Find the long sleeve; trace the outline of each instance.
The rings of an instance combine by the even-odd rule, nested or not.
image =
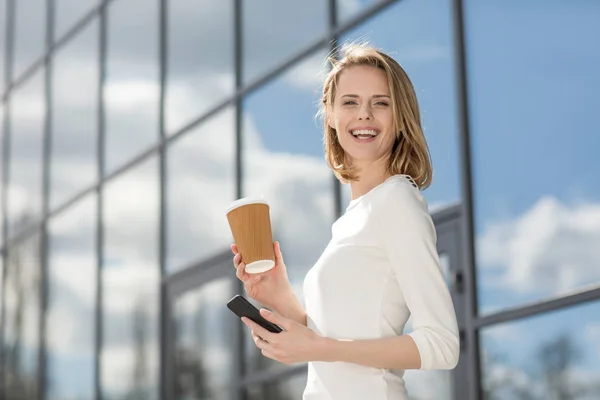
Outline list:
[[[417,345],[421,358],[421,370],[453,369],[459,361],[459,339],[456,317],[451,297],[443,276],[440,260],[436,248],[436,232],[425,201],[420,192],[409,184],[399,183],[391,186],[384,195],[375,212],[379,218],[381,238],[412,318],[413,331],[409,334]]]

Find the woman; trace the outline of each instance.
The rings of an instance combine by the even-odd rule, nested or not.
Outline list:
[[[324,83],[322,105],[324,120],[326,160],[339,180],[350,185],[352,198],[344,214],[333,224],[331,241],[304,281],[305,310],[291,289],[279,244],[275,241],[276,266],[270,271],[255,276],[247,274],[236,246],[232,245],[237,277],[243,281],[247,295],[273,311],[261,310],[262,316],[285,329],[281,334],[271,333],[244,317],[255,343],[265,356],[286,364],[309,362],[304,400],[359,400],[408,399],[402,373],[407,369],[453,369],[458,362],[459,344],[457,324],[452,301],[443,276],[437,251],[435,229],[420,189],[430,186],[432,172],[428,149],[421,127],[418,103],[411,82],[399,64],[386,54],[370,47],[353,45],[344,48],[342,60],[331,60],[333,66]],[[412,314],[412,333],[402,335],[405,324]]]

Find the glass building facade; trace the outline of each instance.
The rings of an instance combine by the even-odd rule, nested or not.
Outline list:
[[[243,324],[224,306],[228,299],[244,291],[235,277],[229,245],[232,240],[224,213],[229,202],[243,196],[263,196],[270,201],[274,238],[280,241],[292,285],[301,300],[303,277],[328,243],[331,223],[340,216],[349,200],[349,189],[336,181],[324,162],[320,120],[315,118],[325,57],[344,41],[368,41],[390,53],[405,67],[416,88],[434,167],[434,184],[424,192],[436,225],[439,252],[458,315],[462,341],[460,363],[454,371],[406,371],[407,386],[413,400],[600,399],[600,83],[600,2],[585,0],[395,0],[314,0],[287,2],[272,0],[0,0],[1,259],[0,398],[10,400],[105,400],[300,399],[306,380],[306,365],[284,366],[260,356]]]

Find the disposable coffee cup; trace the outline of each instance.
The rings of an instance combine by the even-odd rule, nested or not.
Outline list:
[[[255,274],[265,272],[274,267],[275,263],[269,204],[263,199],[243,198],[233,202],[228,209],[226,214],[234,240],[242,259],[246,266],[245,271],[250,274]]]

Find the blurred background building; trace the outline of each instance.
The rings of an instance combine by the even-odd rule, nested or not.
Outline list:
[[[361,39],[392,53],[410,74],[418,94],[435,170],[434,183],[425,193],[438,230],[438,246],[461,326],[463,347],[459,367],[453,372],[407,371],[407,385],[414,399],[600,399],[600,2],[593,0],[309,0],[303,1],[251,0],[0,0],[0,85],[2,253],[0,398],[12,400],[155,399],[299,399],[306,380],[305,365],[283,367],[260,356],[244,327],[224,306],[241,289],[235,278],[229,250],[231,238],[223,211],[237,197],[262,195],[271,202],[275,240],[280,240],[291,280],[300,298],[303,278],[328,241],[331,223],[344,211],[349,191],[337,183],[324,163],[320,121],[315,117],[325,57],[337,42]]]

